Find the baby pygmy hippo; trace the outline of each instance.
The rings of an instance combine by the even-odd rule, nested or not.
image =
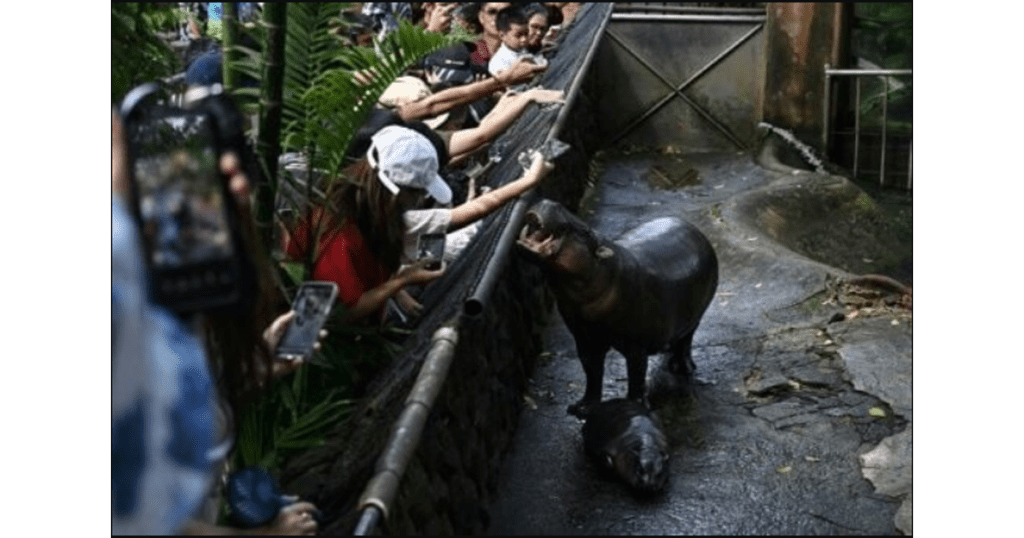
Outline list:
[[[585,450],[595,461],[598,466],[612,471],[638,493],[651,494],[664,490],[668,480],[668,443],[659,420],[643,405],[631,399],[620,398],[605,401],[594,405],[588,415],[582,429]]]

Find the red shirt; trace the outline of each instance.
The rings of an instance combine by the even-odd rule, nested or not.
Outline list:
[[[315,261],[312,279],[336,282],[339,288],[338,299],[349,308],[353,307],[365,292],[382,284],[390,278],[391,273],[369,250],[363,237],[354,223],[346,221],[340,228],[322,233],[319,243],[318,256]],[[294,240],[286,241],[284,249],[290,259],[297,260],[305,259],[308,228],[307,223],[301,223],[291,236]]]
[[[487,67],[492,55],[484,39],[480,39],[476,44],[476,48],[470,55],[471,62],[476,65]]]

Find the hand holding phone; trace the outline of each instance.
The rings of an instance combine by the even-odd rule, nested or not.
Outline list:
[[[280,359],[287,360],[305,359],[311,355],[320,332],[327,319],[337,297],[338,289],[334,282],[324,281],[310,281],[302,284],[296,294],[292,309],[296,314],[287,327],[275,351],[275,356]]]

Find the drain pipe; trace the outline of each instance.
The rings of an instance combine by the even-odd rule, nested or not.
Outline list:
[[[426,420],[446,378],[458,341],[458,328],[456,323],[438,328],[433,335],[430,349],[415,382],[406,399],[404,408],[393,426],[384,451],[378,459],[376,465],[376,472],[367,485],[360,499],[358,510],[362,512],[353,534],[359,536],[368,535],[374,531],[381,520],[386,520],[389,507],[396,497],[400,481],[419,443]]]
[[[534,197],[532,189],[516,200],[511,210],[511,214],[485,267],[482,275],[463,305],[463,312],[467,317],[474,318],[482,313],[492,290],[510,254],[512,246],[522,224],[527,208]],[[609,9],[596,34],[599,39],[594,39],[574,79],[567,92],[567,99],[544,141],[544,143],[556,137],[563,127],[598,47],[613,10]]]

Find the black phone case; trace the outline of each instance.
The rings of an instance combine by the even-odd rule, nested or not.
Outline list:
[[[429,259],[433,261],[427,268],[430,269],[436,269],[440,268],[444,254],[446,238],[445,234],[439,233],[434,234],[424,234],[420,235],[417,249],[418,259]]]
[[[337,285],[333,282],[323,281],[304,282],[296,294],[293,305],[296,315],[289,324],[275,351],[276,356],[283,359],[307,358],[311,354],[320,331],[324,325],[336,300],[338,291]]]
[[[239,307],[247,300],[245,296],[250,283],[245,274],[248,260],[239,231],[239,219],[226,179],[217,168],[215,175],[219,181],[218,188],[223,201],[221,214],[226,221],[230,236],[231,255],[197,262],[186,262],[173,267],[159,266],[153,262],[151,252],[156,248],[148,234],[142,232],[149,282],[149,294],[152,300],[180,314],[187,314],[199,311],[228,311]],[[203,109],[185,110],[152,102],[156,89],[148,96],[140,97],[123,107],[121,111],[128,137],[129,171],[133,215],[141,231],[145,225],[140,205],[140,190],[135,168],[140,153],[132,139],[133,133],[167,117],[204,116],[211,133],[210,144],[216,156],[214,167],[219,165],[219,158],[222,152],[220,123],[215,115]]]

